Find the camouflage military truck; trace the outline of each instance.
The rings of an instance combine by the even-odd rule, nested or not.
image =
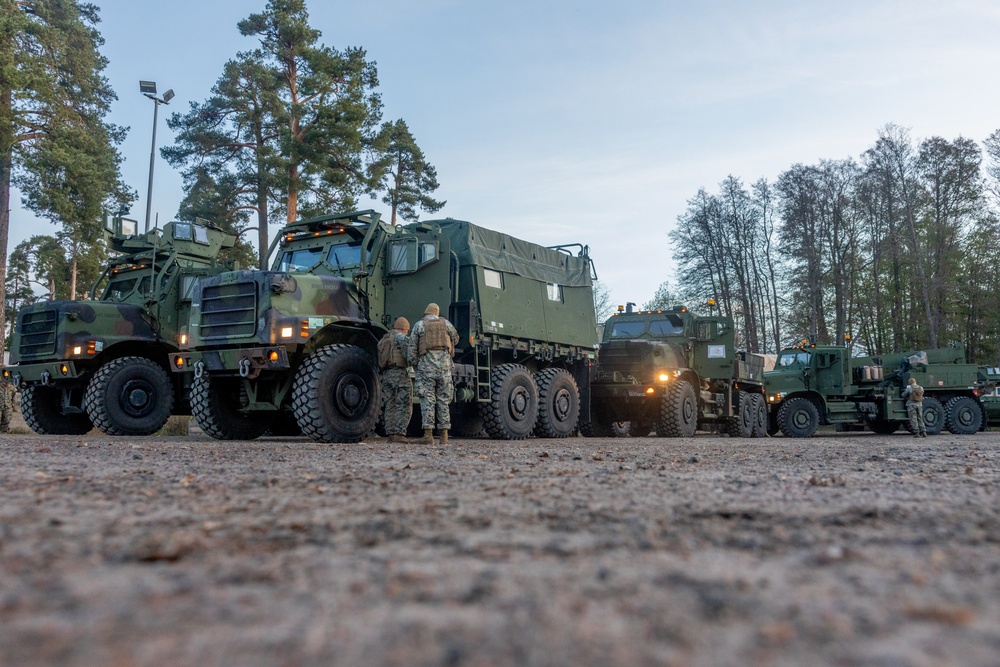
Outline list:
[[[193,287],[199,279],[235,268],[216,259],[221,249],[234,247],[236,237],[203,223],[170,222],[161,229],[137,235],[136,221],[115,217],[105,235],[112,250],[119,254],[112,258],[85,300],[43,301],[19,310],[11,345],[11,365],[3,371],[4,379],[21,388],[21,410],[28,427],[40,434],[83,434],[95,427],[110,435],[148,435],[160,429],[172,413],[189,414],[186,391],[191,375],[169,374],[168,353],[177,350],[180,327],[188,322]]]
[[[945,429],[955,434],[973,434],[981,428],[984,409],[979,399],[980,387],[977,366],[966,363],[964,349],[955,347],[869,357],[852,357],[850,346],[821,346],[804,343],[779,352],[774,370],[765,373],[765,386],[769,410],[769,430],[793,437],[810,437],[821,424],[845,425],[862,424],[876,433],[890,434],[902,427],[910,429],[902,391],[911,376],[924,388],[923,410],[927,434],[934,435]]]
[[[631,435],[645,436],[654,428],[658,436],[692,436],[697,428],[719,431],[740,437],[760,437],[766,433],[766,408],[762,392],[763,357],[735,351],[735,331],[732,319],[720,315],[698,316],[681,305],[670,310],[634,311],[629,303],[606,322],[596,364],[591,375],[592,420],[583,426],[585,435],[610,436],[617,422],[628,421]]]
[[[984,410],[982,428],[991,427],[991,428],[1000,427],[1000,367],[979,367],[979,374],[980,388],[979,397]]]
[[[435,302],[459,331],[454,373],[456,395],[452,410],[453,431],[459,436],[484,430],[494,438],[519,439],[533,433],[560,438],[575,432],[579,416],[589,416],[588,367],[596,342],[590,258],[584,246],[547,248],[451,218],[392,227],[371,210],[304,219],[284,227],[270,249],[275,256],[270,272],[229,272],[202,282],[195,290],[188,348],[170,358],[174,370],[195,369],[191,409],[204,432],[218,439],[255,439],[273,424],[294,421],[308,437],[324,442],[358,442],[372,431],[381,411],[376,344],[398,316],[419,321],[428,302]]]

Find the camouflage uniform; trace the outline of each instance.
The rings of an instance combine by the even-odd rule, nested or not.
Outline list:
[[[11,383],[0,381],[0,433],[5,433],[9,432],[11,419],[14,411],[15,389]]]
[[[926,426],[924,420],[922,403],[924,390],[912,377],[907,387],[903,390],[902,397],[906,399],[906,407],[911,429],[915,437],[926,437]]]
[[[410,339],[401,331],[394,329],[385,335],[392,337],[392,344],[400,354],[399,359],[404,360],[404,366],[399,366],[398,362],[383,369],[381,374],[382,404],[386,434],[390,436],[395,435],[405,435],[412,413],[412,404],[413,386],[408,365],[410,346]]]
[[[453,363],[452,352],[447,349],[425,349],[422,355],[419,350],[426,347],[426,339],[428,322],[441,319],[445,326],[447,336],[451,343],[452,351],[458,340],[458,333],[454,326],[446,319],[427,313],[424,318],[414,325],[410,335],[410,362],[416,366],[415,391],[420,400],[422,424],[425,431],[435,427],[446,430],[451,429],[449,405],[454,400],[454,388],[452,376]]]

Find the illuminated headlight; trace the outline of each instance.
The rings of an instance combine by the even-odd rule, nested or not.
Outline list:
[[[781,392],[778,392],[768,397],[768,402],[780,402],[785,394]]]
[[[669,374],[665,372],[661,372],[658,376],[659,381],[664,382],[668,381],[670,379],[670,375]]]
[[[186,333],[182,333],[179,338],[179,342],[182,346],[187,344],[188,340],[188,334]]]
[[[281,338],[285,339],[293,337],[293,331],[294,331],[293,327],[289,326],[285,326],[280,329],[280,334]]]
[[[82,354],[83,350],[82,346],[74,346],[72,349],[72,354],[78,356]]]

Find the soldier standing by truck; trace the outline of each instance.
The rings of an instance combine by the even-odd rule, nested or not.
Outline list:
[[[414,325],[411,335],[410,360],[416,367],[416,392],[420,399],[422,424],[424,432],[420,444],[434,444],[433,431],[436,424],[441,433],[441,444],[448,445],[448,432],[451,428],[449,406],[454,397],[454,386],[452,376],[454,348],[459,339],[457,330],[447,319],[440,317],[440,309],[436,303],[429,303],[424,312],[424,317]]]
[[[381,381],[383,405],[383,418],[389,442],[409,442],[405,435],[412,413],[412,403],[413,385],[410,375],[409,353],[410,347],[410,340],[408,336],[410,329],[409,321],[404,317],[397,317],[392,328],[378,343],[379,364],[381,369]]]
[[[0,382],[0,433],[8,433],[9,431],[14,408],[14,399],[15,389],[11,384],[4,382]]]
[[[923,414],[923,404],[924,388],[918,384],[915,378],[911,377],[908,382],[908,386],[902,391],[902,397],[906,399],[906,407],[909,420],[914,437],[926,437],[927,435]]]

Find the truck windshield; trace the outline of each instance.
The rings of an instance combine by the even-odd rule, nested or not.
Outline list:
[[[322,247],[310,247],[286,251],[282,256],[278,268],[279,271],[284,271],[299,272],[308,270],[317,264],[322,258]]]
[[[615,338],[634,338],[639,336],[646,330],[646,323],[643,321],[616,321],[612,327],[611,336]]]
[[[782,352],[776,363],[777,366],[786,367],[795,364],[808,365],[811,357],[811,353],[806,351],[797,351],[793,352]]]
[[[650,321],[649,326],[650,333],[655,336],[675,336],[684,334],[684,327],[683,322],[674,322],[668,319]]]
[[[360,264],[361,246],[361,242],[350,244],[335,244],[330,250],[327,257],[327,262],[334,267],[341,267],[354,266]]]
[[[136,290],[137,282],[139,293],[148,292],[150,283],[150,277],[148,272],[136,272],[129,275],[121,276],[110,282],[107,287],[103,296],[103,300],[123,301]]]

